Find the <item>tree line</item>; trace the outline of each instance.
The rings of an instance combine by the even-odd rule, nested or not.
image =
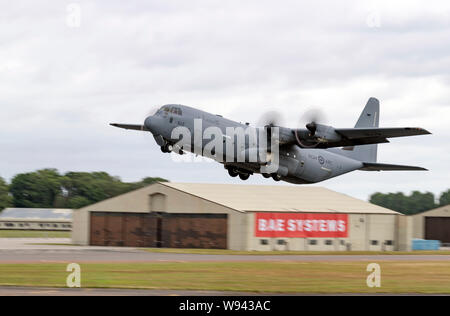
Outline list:
[[[407,215],[411,215],[450,204],[450,189],[440,195],[437,200],[432,192],[427,192],[423,193],[418,191],[413,191],[409,196],[401,192],[393,193],[375,193],[370,196],[369,202]]]
[[[65,208],[76,209],[128,192],[156,182],[167,181],[166,179],[155,177],[148,177],[136,182],[122,182],[119,177],[112,176],[105,172],[68,172],[62,175],[55,169],[42,169],[34,172],[22,173],[15,176],[9,185],[0,176],[0,211],[7,207],[44,208]],[[446,190],[436,199],[433,193],[415,191],[408,195],[400,192],[396,193],[382,193],[378,192],[371,195],[369,201],[374,204],[408,215],[415,214],[441,206],[450,204],[450,190]]]
[[[157,182],[164,182],[168,180],[156,177],[148,177],[136,182],[122,182],[119,177],[112,176],[105,172],[68,172],[64,174],[60,174],[56,169],[43,169],[33,172],[17,174],[12,180],[10,184],[7,184],[4,179],[0,177],[0,211],[7,207],[42,208],[64,208],[77,209],[142,187]]]

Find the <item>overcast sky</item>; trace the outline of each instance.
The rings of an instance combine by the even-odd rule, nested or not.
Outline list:
[[[142,123],[146,115],[157,106],[169,103],[189,105],[239,121],[255,123],[263,112],[275,109],[285,114],[286,126],[296,126],[305,110],[317,107],[325,113],[328,123],[338,127],[353,127],[368,98],[374,96],[381,101],[381,127],[417,126],[428,128],[434,135],[395,139],[389,144],[379,145],[378,158],[380,162],[415,165],[429,168],[430,172],[355,172],[317,184],[365,200],[372,192],[429,191],[437,194],[449,188],[450,160],[450,1],[444,1],[261,1],[170,0],[152,1],[9,1],[1,0],[0,13],[0,146],[1,150],[0,175],[10,181],[15,174],[48,167],[65,171],[103,171],[119,176],[125,181],[136,181],[147,176],[162,176],[172,181],[195,182],[240,183],[239,179],[229,177],[222,165],[215,163],[177,163],[161,152],[150,134],[109,127],[110,122]],[[250,178],[246,183],[286,185],[257,175]]]

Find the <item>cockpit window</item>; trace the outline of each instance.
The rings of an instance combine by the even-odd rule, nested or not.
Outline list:
[[[182,112],[180,108],[178,107],[172,107],[170,111],[172,113],[176,115],[180,115],[181,117],[182,113]]]
[[[182,115],[182,112],[180,108],[175,106],[166,105],[162,107],[155,113],[158,114],[163,114],[171,113],[177,115]]]

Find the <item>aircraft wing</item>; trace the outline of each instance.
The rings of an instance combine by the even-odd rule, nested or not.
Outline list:
[[[375,163],[371,163],[363,162],[363,167],[358,170],[371,171],[394,171],[399,170],[399,171],[403,170],[418,171],[427,171],[429,170],[421,167],[414,166],[398,165],[391,164]]]
[[[143,131],[148,131],[148,130],[144,125],[132,124],[124,124],[114,123],[110,123],[110,125],[116,127],[126,129],[136,130]]]
[[[371,128],[333,128],[333,132],[336,136],[340,136],[340,139],[335,141],[332,140],[324,142],[319,142],[312,147],[323,149],[337,147],[349,147],[363,145],[383,143],[389,143],[388,138],[410,136],[431,134],[430,132],[424,129],[415,127],[391,128],[380,128],[375,127]],[[293,131],[301,135],[308,135],[309,131],[305,129],[298,129]]]
[[[345,128],[335,129],[335,132],[346,138],[351,140],[355,139],[374,138],[388,138],[420,135],[432,134],[426,130],[421,128],[409,127],[405,127],[403,128]]]

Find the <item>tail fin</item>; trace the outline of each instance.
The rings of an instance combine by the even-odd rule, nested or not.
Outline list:
[[[375,98],[371,97],[368,101],[357,122],[354,128],[375,127],[379,127],[380,108],[379,101]],[[346,156],[350,157],[357,160],[365,162],[377,162],[377,144],[372,144],[370,145],[364,145],[348,147],[344,147],[342,150],[347,150]]]

